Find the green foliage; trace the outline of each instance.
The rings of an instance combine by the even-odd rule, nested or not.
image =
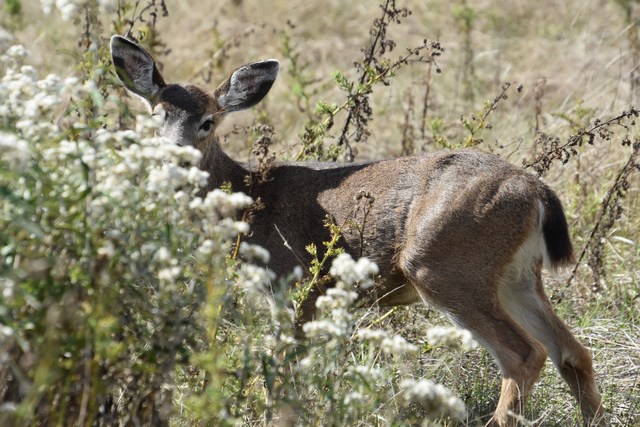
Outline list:
[[[5,0],[4,3],[4,8],[9,15],[14,16],[20,15],[22,11],[22,5],[21,0]]]
[[[465,1],[463,1],[459,4],[455,4],[453,7],[452,12],[455,19],[459,22],[461,27],[466,31],[470,31],[473,27],[474,22],[477,18],[477,15],[473,8]]]
[[[21,402],[15,413],[8,416],[16,422],[46,423],[58,419],[75,419],[80,424],[99,418],[99,406],[118,393],[121,399],[112,413],[128,413],[134,419],[168,419],[162,408],[172,404],[172,391],[165,388],[177,364],[184,363],[207,342],[202,338],[202,318],[213,324],[221,321],[211,313],[224,306],[225,260],[232,234],[206,216],[212,214],[190,209],[186,199],[198,189],[177,166],[194,162],[193,151],[163,151],[154,138],[146,139],[135,133],[100,129],[108,124],[96,119],[114,99],[103,98],[92,80],[76,96],[91,103],[73,105],[75,126],[59,131],[47,125],[35,132],[15,131],[21,121],[10,120],[4,134],[28,139],[19,147],[28,156],[22,164],[9,164],[3,156],[0,188],[4,192],[0,241],[4,286],[12,291],[4,294],[2,323],[11,331],[1,347],[19,362],[4,372],[7,389]],[[164,187],[163,175],[178,173],[181,192],[160,196],[166,189],[175,192],[175,187]],[[208,284],[207,288],[192,285],[196,281]]]
[[[433,140],[437,147],[446,148],[452,148],[450,144],[445,135],[445,123],[443,119],[438,117],[432,117],[427,120],[427,125],[432,134]]]
[[[344,225],[340,226],[335,225],[328,216],[325,220],[325,227],[330,231],[330,241],[323,242],[325,249],[320,254],[316,245],[312,243],[306,246],[306,250],[311,256],[311,260],[309,269],[310,277],[309,279],[297,284],[292,297],[296,311],[294,318],[297,319],[303,315],[301,311],[305,301],[309,298],[310,293],[315,289],[323,288],[330,278],[327,274],[327,268],[330,260],[343,252],[342,248],[338,246],[340,240],[342,236],[342,232]]]
[[[511,85],[511,83],[506,83],[502,86],[501,91],[491,102],[485,100],[483,103],[483,109],[469,118],[462,116],[461,121],[468,134],[462,146],[466,148],[475,146],[480,144],[484,141],[478,137],[479,132],[485,130],[489,130],[493,127],[488,121],[489,116],[497,107],[500,102],[508,99],[507,92]]]

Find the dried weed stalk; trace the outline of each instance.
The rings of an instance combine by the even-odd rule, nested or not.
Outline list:
[[[553,163],[558,160],[565,164],[569,161],[571,157],[578,155],[577,148],[587,144],[592,146],[597,137],[609,142],[615,134],[613,128],[617,126],[621,127],[628,131],[630,126],[635,126],[635,119],[640,115],[640,110],[632,107],[617,116],[605,121],[598,119],[594,120],[590,126],[582,128],[570,136],[566,142],[562,144],[559,137],[555,136],[549,136],[543,133],[538,133],[536,144],[540,144],[543,148],[542,153],[536,156],[533,161],[524,163],[524,168],[532,168],[538,176],[544,175],[550,168]],[[632,145],[628,138],[624,138],[621,145]]]
[[[255,193],[256,188],[268,181],[270,172],[276,157],[270,150],[270,146],[273,145],[275,132],[272,126],[263,123],[259,123],[254,125],[252,130],[259,135],[253,145],[251,152],[255,157],[256,168],[249,173],[245,178],[245,183],[248,189],[248,194],[254,199],[254,203],[247,209],[243,213],[242,220],[250,224],[254,216],[258,211],[264,208],[264,202]],[[235,259],[241,241],[241,236],[238,236],[234,256]]]
[[[602,281],[606,275],[605,264],[604,247],[606,240],[606,236],[623,213],[622,203],[630,187],[629,177],[635,171],[640,171],[640,138],[632,143],[627,139],[624,145],[632,145],[632,152],[624,165],[619,171],[613,183],[604,198],[597,216],[597,220],[569,278],[566,286],[570,285],[577,273],[578,267],[584,258],[587,257],[587,264],[591,270],[592,276],[592,292],[600,292]]]
[[[364,141],[369,137],[368,124],[372,116],[372,110],[369,100],[374,84],[380,82],[386,85],[390,84],[389,79],[399,68],[412,62],[435,63],[434,58],[441,55],[444,50],[438,42],[430,42],[425,39],[420,46],[407,49],[407,53],[393,62],[383,57],[387,52],[391,52],[396,46],[395,41],[387,37],[388,26],[393,23],[400,24],[403,18],[408,17],[412,13],[407,7],[397,8],[395,0],[387,0],[381,7],[382,15],[374,20],[370,32],[372,37],[369,45],[363,49],[364,56],[362,60],[353,64],[359,72],[358,85],[340,86],[348,91],[349,106],[348,113],[339,136],[337,145],[344,148],[346,161],[353,161],[354,153],[349,140],[351,133],[351,126],[355,126],[353,141],[358,142]],[[440,70],[436,63],[436,69],[439,73]],[[425,55],[425,51],[430,54]]]
[[[405,97],[407,100],[407,105],[404,111],[404,119],[401,125],[402,136],[401,139],[401,155],[405,156],[413,154],[415,151],[415,136],[413,124],[414,120],[414,98],[412,92],[409,88],[405,93]]]
[[[144,38],[144,31],[140,31],[136,38],[133,34],[134,26],[138,23],[143,24],[151,29],[155,28],[159,16],[166,17],[169,15],[168,9],[164,0],[136,0],[131,7],[126,3],[119,3],[117,10],[117,23],[120,25],[126,25],[128,27],[124,36],[133,38],[135,40]],[[131,19],[124,16],[131,9]]]
[[[464,89],[464,98],[471,104],[475,102],[474,85],[477,82],[475,69],[474,54],[473,35],[472,34],[477,16],[476,13],[466,0],[462,0],[460,3],[453,6],[453,13],[458,30],[462,35],[462,50],[463,58],[461,70],[463,76],[461,76]]]
[[[275,132],[272,126],[264,123],[255,125],[254,129],[259,135],[255,142],[251,151],[255,157],[257,165],[257,167],[248,178],[248,183],[251,188],[251,184],[264,184],[268,179],[268,174],[275,160],[275,154],[271,153],[269,149],[272,143]]]
[[[632,152],[624,166],[619,171],[612,185],[606,193],[597,216],[597,220],[573,270],[567,282],[567,286],[572,282],[576,275],[580,263],[587,257],[587,264],[591,270],[593,282],[592,287],[594,292],[600,292],[602,280],[605,276],[604,251],[605,238],[623,212],[622,203],[630,186],[629,177],[634,170],[640,170],[638,159],[640,151],[640,140],[632,142],[628,136],[624,136],[620,145],[632,147]],[[586,145],[593,145],[597,138],[610,142],[616,133],[615,128],[620,127],[628,132],[640,113],[639,109],[631,108],[610,119],[605,121],[597,119],[588,125],[580,128],[568,138],[563,144],[558,136],[550,136],[538,131],[536,144],[540,144],[543,148],[542,153],[536,155],[533,161],[524,163],[524,168],[531,168],[540,176],[544,175],[555,161],[565,164],[572,158],[578,158],[578,148]]]
[[[508,91],[512,84],[513,83],[507,82],[502,85],[500,93],[491,101],[484,101],[483,109],[469,118],[462,116],[461,121],[465,128],[469,133],[463,145],[465,147],[471,147],[476,146],[484,142],[483,139],[478,137],[478,133],[484,129],[491,129],[492,125],[488,122],[488,118],[491,113],[496,110],[500,102],[508,99]],[[522,91],[522,85],[518,84],[517,88],[518,93]]]
[[[390,60],[387,56],[396,47],[396,43],[386,35],[390,24],[398,24],[412,13],[408,8],[397,8],[395,0],[387,0],[381,6],[381,16],[375,19],[370,29],[371,41],[362,51],[364,55],[362,60],[353,63],[359,75],[355,81],[351,81],[340,71],[335,72],[333,77],[338,86],[346,93],[346,99],[341,105],[319,102],[316,107],[316,114],[322,118],[318,120],[310,120],[302,136],[303,149],[295,156],[297,160],[312,158],[320,160],[336,160],[342,152],[345,160],[350,162],[354,160],[356,153],[350,141],[359,142],[365,141],[369,135],[368,125],[373,113],[369,100],[374,88],[377,84],[389,85],[391,77],[403,66],[413,63],[425,63],[434,64],[437,72],[441,71],[434,59],[444,51],[439,42],[430,42],[426,39],[417,47],[407,49],[406,53],[395,60]],[[323,146],[323,141],[329,131],[335,125],[335,118],[341,111],[346,111],[347,115],[343,123],[335,146],[326,151]]]

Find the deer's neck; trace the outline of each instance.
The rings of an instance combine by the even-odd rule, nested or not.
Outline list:
[[[224,184],[230,184],[233,191],[241,191],[246,192],[246,186],[245,179],[249,172],[244,166],[229,157],[221,148],[216,140],[207,146],[203,152],[203,157],[201,161],[200,168],[210,173],[207,191],[217,188]]]

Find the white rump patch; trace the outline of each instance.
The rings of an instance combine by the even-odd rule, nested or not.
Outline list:
[[[538,228],[537,232],[542,240],[542,244],[543,248],[542,252],[543,260],[543,264],[546,269],[551,269],[551,259],[550,259],[544,238],[543,231],[542,232],[545,215],[545,208],[543,202],[539,199],[537,200],[538,212]]]
[[[521,326],[534,337],[545,345],[551,357],[555,360],[559,357],[560,350],[551,338],[552,334],[545,319],[545,305],[538,284],[540,261],[549,266],[549,259],[542,229],[544,218],[544,205],[538,200],[538,212],[539,216],[536,229],[532,231],[517,251],[511,262],[507,267],[499,281],[498,288],[498,297],[503,308]]]

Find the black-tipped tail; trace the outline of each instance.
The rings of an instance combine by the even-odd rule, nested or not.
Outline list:
[[[556,194],[552,190],[545,186],[544,188],[543,201],[545,212],[545,216],[543,222],[543,232],[544,238],[552,268],[556,268],[575,263],[575,257],[571,240],[569,234],[567,222],[562,205]]]

